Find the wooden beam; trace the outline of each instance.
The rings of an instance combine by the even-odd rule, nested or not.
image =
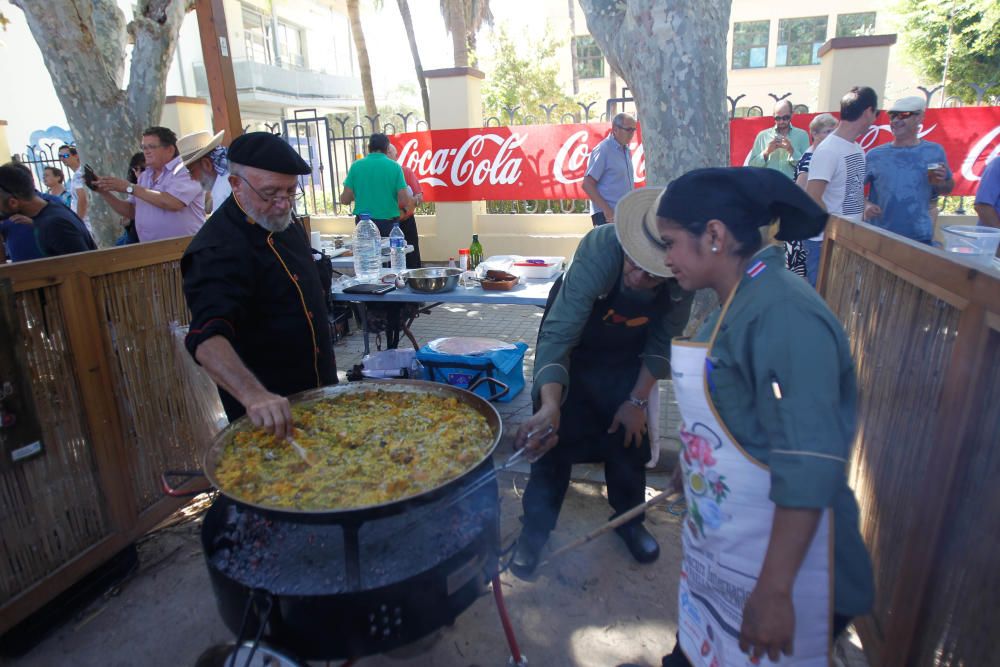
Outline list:
[[[231,141],[242,134],[242,123],[240,114],[231,54],[231,46],[226,23],[223,0],[196,0],[195,7],[197,16],[202,47],[203,59],[208,84],[212,110],[213,126],[215,131],[225,130],[224,145],[228,146]]]

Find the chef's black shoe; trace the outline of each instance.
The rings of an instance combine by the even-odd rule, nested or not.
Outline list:
[[[547,540],[547,535],[540,535],[525,528],[518,539],[513,558],[510,567],[511,572],[520,578],[527,579],[531,577],[538,565],[541,552]]]
[[[651,563],[657,560],[660,552],[659,546],[654,537],[647,531],[642,523],[637,523],[619,527],[615,529],[637,562],[644,563]]]

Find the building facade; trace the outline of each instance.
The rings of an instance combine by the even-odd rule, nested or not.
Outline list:
[[[836,3],[804,3],[793,0],[733,0],[726,49],[728,84],[728,95],[734,99],[742,95],[736,106],[736,116],[770,114],[774,103],[769,93],[781,96],[788,94],[797,107],[811,111],[828,111],[832,109],[819,109],[820,47],[830,39],[837,37],[890,34],[898,33],[899,18],[889,5],[871,0],[841,0]],[[563,47],[559,65],[564,92],[580,100],[603,100],[621,95],[624,82],[614,74],[587,28],[585,16],[577,1],[545,0],[543,14],[552,35],[572,35]],[[884,95],[889,100],[920,93],[915,86],[932,86],[908,66],[902,46],[897,42],[890,50]]]

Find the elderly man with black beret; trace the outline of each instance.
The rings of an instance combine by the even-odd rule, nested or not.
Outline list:
[[[305,229],[290,215],[299,175],[310,173],[310,166],[281,138],[262,131],[235,138],[229,149],[231,197],[225,200],[197,233],[182,258],[183,287],[192,318],[186,344],[189,351],[215,381],[230,421],[247,414],[253,423],[283,437],[291,435],[291,413],[287,395],[337,382],[336,367],[327,315],[326,299]]]

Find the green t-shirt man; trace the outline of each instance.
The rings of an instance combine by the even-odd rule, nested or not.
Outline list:
[[[400,207],[408,197],[403,172],[399,164],[389,158],[374,140],[385,135],[372,135],[369,147],[370,152],[366,157],[353,163],[344,182],[344,192],[340,200],[346,204],[354,203],[353,211],[355,215],[368,214],[375,220],[391,220],[400,216]],[[404,201],[400,202],[400,194]],[[384,143],[388,145],[387,137]]]

